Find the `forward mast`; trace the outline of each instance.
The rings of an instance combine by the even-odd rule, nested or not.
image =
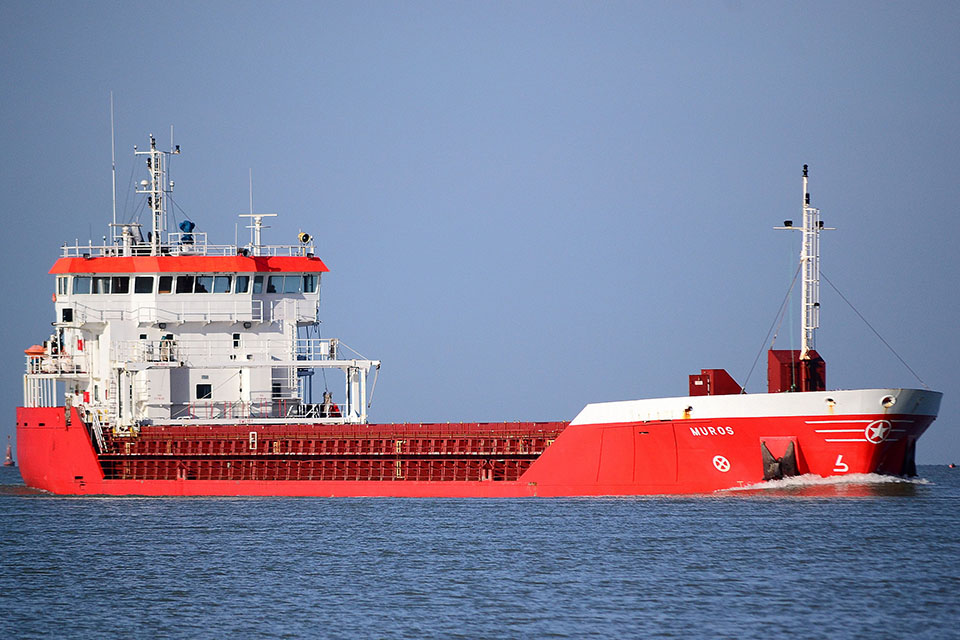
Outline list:
[[[798,230],[802,232],[802,243],[800,255],[800,267],[802,274],[801,331],[801,346],[799,358],[803,360],[810,360],[812,352],[815,348],[815,333],[819,326],[820,303],[819,298],[820,272],[820,241],[819,234],[821,230],[830,230],[834,228],[825,228],[820,218],[820,209],[811,206],[808,185],[808,165],[804,164],[802,176],[803,197],[802,202],[802,228],[794,227],[791,220],[784,221],[784,226],[775,228],[783,230]]]

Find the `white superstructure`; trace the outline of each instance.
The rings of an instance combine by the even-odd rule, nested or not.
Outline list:
[[[334,338],[321,337],[318,317],[321,276],[328,269],[314,254],[313,238],[302,232],[293,245],[261,245],[262,214],[252,215],[253,238],[247,246],[215,245],[188,220],[179,225],[180,232],[167,233],[166,202],[173,187],[166,174],[169,156],[180,151],[160,152],[151,135],[150,150],[136,153],[145,156],[149,175],[136,190],[146,197],[152,223],[146,238],[137,224],[119,224],[112,243],[65,245],[51,272],[56,275],[54,332],[45,343],[28,349],[24,386],[25,406],[57,406],[64,394],[68,405],[79,407],[93,422],[126,431],[144,424],[291,422],[366,423],[368,374],[381,363],[361,357]],[[327,387],[328,369],[344,374],[330,377],[333,389]]]

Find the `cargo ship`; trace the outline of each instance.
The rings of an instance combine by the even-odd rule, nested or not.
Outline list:
[[[147,149],[134,151],[145,160],[147,175],[136,188],[152,218],[146,236],[138,223],[112,223],[102,245],[65,244],[49,272],[55,277],[53,334],[25,350],[24,405],[17,409],[17,440],[21,473],[26,485],[58,494],[462,497],[583,496],[705,493],[796,475],[915,474],[916,442],[937,415],[942,394],[924,389],[826,390],[825,362],[814,346],[819,320],[819,233],[824,229],[819,210],[810,205],[806,165],[803,172],[802,226],[787,220],[782,228],[801,231],[802,329],[800,350],[769,350],[767,393],[747,393],[724,369],[704,369],[688,378],[688,396],[587,404],[572,421],[541,422],[370,423],[367,415],[381,362],[360,355],[338,339],[321,335],[318,316],[321,280],[329,268],[315,253],[315,240],[305,231],[289,246],[262,243],[266,214],[246,213],[251,239],[245,246],[213,244],[188,218],[168,229],[169,162],[181,149],[159,150],[152,135]],[[314,393],[316,371],[337,379],[337,389]]]

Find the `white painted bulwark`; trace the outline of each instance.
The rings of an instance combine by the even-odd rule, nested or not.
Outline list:
[[[937,416],[942,396],[940,392],[915,389],[868,389],[864,390],[839,390],[819,392],[764,394],[742,394],[651,399],[588,404],[570,424],[603,424],[667,420],[776,417],[801,416],[837,416],[885,413],[907,415]],[[885,406],[891,397],[895,400],[891,406]]]

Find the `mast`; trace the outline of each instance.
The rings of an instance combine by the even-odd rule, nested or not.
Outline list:
[[[239,217],[247,217],[252,219],[253,224],[246,227],[251,229],[251,241],[249,245],[251,248],[254,256],[258,256],[262,255],[261,233],[262,229],[271,227],[262,224],[262,218],[267,217],[277,217],[279,214],[251,214],[239,214]]]
[[[823,230],[833,230],[823,226],[820,216],[820,210],[810,205],[810,194],[808,190],[808,165],[804,164],[802,176],[802,227],[794,227],[791,220],[784,221],[784,226],[774,228],[779,229],[798,230],[802,231],[802,245],[800,255],[802,275],[801,342],[799,360],[811,360],[810,352],[815,349],[815,332],[819,325],[820,304],[819,299],[820,269],[819,265],[820,253],[819,249],[820,243],[819,233]]]
[[[822,227],[819,209],[810,206],[810,195],[808,189],[808,167],[805,163],[803,167],[803,225],[802,229],[803,239],[801,254],[803,299],[802,300],[801,351],[800,360],[809,360],[809,351],[815,348],[815,331],[819,326],[819,282],[820,278],[819,259],[819,232]]]
[[[142,180],[136,193],[148,195],[148,205],[151,209],[152,227],[150,240],[151,248],[151,255],[161,255],[162,237],[166,230],[166,203],[167,195],[172,193],[173,181],[167,182],[167,156],[181,153],[178,144],[170,151],[161,151],[156,148],[156,140],[151,133],[150,138],[150,149],[146,151],[139,151],[134,147],[135,155],[148,155],[146,162],[150,176],[150,180]]]

